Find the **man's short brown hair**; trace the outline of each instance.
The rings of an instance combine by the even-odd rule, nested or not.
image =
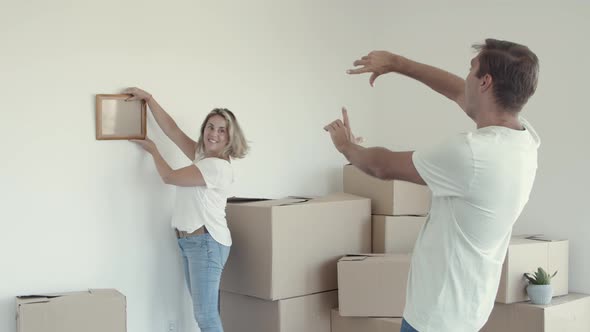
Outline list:
[[[493,86],[493,93],[498,105],[508,111],[515,112],[519,112],[536,90],[539,70],[539,62],[537,56],[526,46],[511,42],[493,39],[486,39],[484,44],[476,44],[472,47],[478,51],[479,69],[476,75],[479,79],[488,73],[492,78]]]

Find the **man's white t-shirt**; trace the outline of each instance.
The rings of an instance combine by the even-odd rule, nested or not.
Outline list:
[[[412,327],[421,332],[476,332],[485,324],[492,310],[498,288],[501,270],[511,235],[512,227],[529,199],[537,168],[537,150],[541,141],[532,127],[524,119],[520,120],[526,130],[515,130],[499,126],[491,126],[456,136],[431,149],[413,152],[413,162],[418,172],[432,192],[432,203],[428,219],[420,233],[414,249],[407,289],[407,296],[404,317]]]
[[[230,188],[234,180],[232,165],[228,161],[218,158],[196,159],[193,163],[201,172],[207,186],[182,187],[178,185],[176,193],[176,201],[173,215],[171,225],[181,231],[192,232],[204,225],[212,237],[222,245],[231,246],[232,242],[231,235],[227,224],[225,212],[226,204]]]

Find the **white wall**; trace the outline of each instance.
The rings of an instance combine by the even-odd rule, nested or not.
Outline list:
[[[151,160],[136,145],[123,141],[96,141],[94,137],[94,94],[118,92],[124,87],[138,85],[150,91],[195,140],[201,121],[210,109],[219,105],[235,111],[253,147],[247,159],[235,163],[238,179],[234,194],[248,196],[320,195],[340,189],[342,157],[336,152],[322,126],[339,116],[342,104],[372,113],[374,98],[367,92],[357,92],[362,82],[346,79],[345,70],[361,50],[374,48],[372,18],[367,14],[358,14],[355,1],[334,1],[316,4],[312,1],[157,1],[12,1],[2,0],[0,12],[0,82],[2,119],[0,123],[1,165],[0,254],[2,265],[0,288],[0,331],[14,331],[14,295],[113,287],[127,295],[129,332],[166,332],[168,319],[179,320],[183,332],[196,331],[182,277],[176,245],[169,224],[174,190],[161,184]],[[148,132],[175,168],[188,164],[179,151],[164,138],[150,118]],[[359,132],[375,132],[378,125],[371,116],[355,121]]]
[[[116,93],[125,86],[138,85],[148,89],[194,138],[204,114],[217,105],[234,110],[252,143],[252,154],[235,164],[238,177],[234,195],[252,196],[317,195],[341,189],[340,166],[345,160],[335,152],[321,127],[338,116],[341,105],[349,106],[355,132],[367,137],[368,143],[397,148],[414,148],[429,145],[454,132],[472,128],[470,123],[450,103],[416,83],[395,76],[380,78],[373,90],[367,84],[368,77],[345,77],[344,72],[354,59],[377,47],[393,50],[425,62],[441,66],[462,75],[467,73],[471,52],[468,45],[489,36],[518,40],[530,46],[541,57],[541,83],[525,113],[543,138],[538,179],[528,207],[517,226],[517,231],[545,233],[571,238],[571,283],[574,290],[589,292],[590,269],[580,256],[589,249],[586,239],[590,232],[583,211],[583,186],[589,184],[588,133],[581,128],[589,119],[581,98],[589,68],[583,63],[589,50],[581,31],[588,31],[589,5],[573,0],[559,5],[526,7],[512,4],[478,5],[463,0],[457,8],[386,1],[370,2],[374,7],[354,1],[193,1],[107,1],[84,3],[61,0],[48,3],[40,1],[0,2],[0,92],[0,146],[3,153],[0,194],[0,246],[2,274],[0,285],[0,331],[14,331],[14,295],[114,286],[128,296],[128,331],[165,332],[168,319],[178,320],[183,332],[196,331],[183,285],[176,245],[168,225],[174,191],[161,184],[149,157],[129,142],[99,142],[94,139],[94,93]],[[150,118],[148,132],[174,167],[187,164],[178,150],[166,140]]]

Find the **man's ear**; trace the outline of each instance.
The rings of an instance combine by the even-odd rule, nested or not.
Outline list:
[[[481,92],[485,92],[492,87],[493,81],[493,79],[491,75],[490,74],[486,74],[481,78],[480,83],[480,90]]]

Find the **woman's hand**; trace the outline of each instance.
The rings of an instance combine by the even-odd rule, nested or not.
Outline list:
[[[148,101],[152,96],[147,92],[139,88],[135,87],[131,87],[126,89],[121,93],[125,94],[129,94],[132,96],[126,99],[128,101],[140,100],[144,100]]]
[[[152,154],[156,151],[157,151],[157,148],[155,144],[152,140],[147,137],[143,140],[136,140],[138,139],[129,140],[134,143],[135,143],[140,146],[144,149],[149,153]]]

